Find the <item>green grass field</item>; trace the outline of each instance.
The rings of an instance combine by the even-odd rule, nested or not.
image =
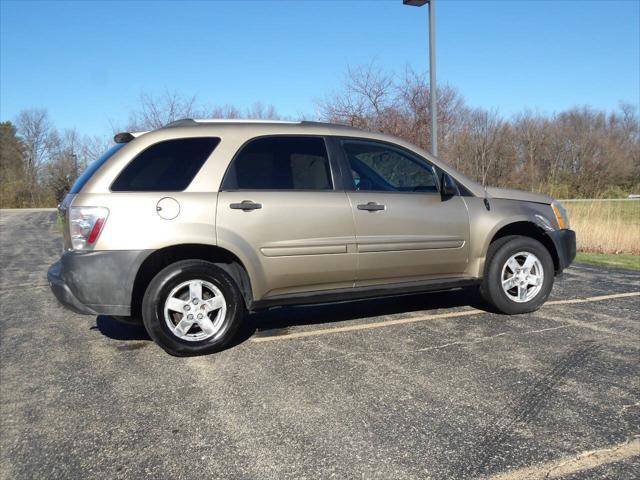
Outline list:
[[[640,271],[640,256],[627,254],[610,254],[594,253],[578,252],[575,261],[577,263],[582,263],[596,265],[601,265]]]

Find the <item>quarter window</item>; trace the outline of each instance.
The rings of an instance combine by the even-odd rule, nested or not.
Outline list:
[[[262,137],[253,140],[242,149],[229,168],[223,183],[223,190],[332,190],[330,167],[324,140],[319,137]]]
[[[220,138],[206,138],[183,138],[164,141],[148,147],[126,166],[111,186],[111,190],[116,192],[129,191],[182,191],[186,189],[219,142]]]
[[[346,140],[341,143],[350,166],[354,189],[360,191],[389,191],[412,192],[438,192],[437,178],[433,167],[420,158],[411,155],[404,151],[383,143],[367,141]]]

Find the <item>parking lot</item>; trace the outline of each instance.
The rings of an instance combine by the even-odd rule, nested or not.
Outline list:
[[[46,283],[46,269],[60,255],[61,245],[53,211],[0,212],[1,414],[0,477],[4,479],[33,478],[249,478],[253,479],[312,478],[440,479],[457,478],[638,478],[640,464],[640,273],[576,264],[557,280],[550,302],[534,314],[511,317],[484,312],[473,290],[316,306],[278,309],[250,316],[235,345],[219,354],[195,358],[173,358],[150,341],[142,327],[120,325],[110,318],[75,315],[57,304]]]

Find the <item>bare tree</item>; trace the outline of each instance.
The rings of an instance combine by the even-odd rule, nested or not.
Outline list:
[[[140,94],[139,107],[130,113],[126,131],[145,131],[160,128],[173,121],[188,118],[204,118],[235,119],[244,118],[267,119],[277,119],[281,118],[274,106],[257,102],[244,112],[234,106],[226,105],[209,107],[199,102],[196,96],[183,96],[176,92],[166,92],[158,96],[145,93]],[[113,130],[121,131],[120,127]]]
[[[139,99],[140,104],[139,108],[130,113],[127,128],[130,131],[145,131],[160,128],[173,121],[185,118],[190,118],[202,116],[203,111],[196,107],[196,96],[184,96],[176,92],[165,91],[162,95],[156,96],[146,93],[141,93]]]
[[[38,179],[42,166],[49,158],[53,127],[46,110],[42,109],[23,110],[18,116],[16,122],[16,126],[24,146],[25,176],[26,185],[29,190],[31,203],[35,204],[39,190],[38,187]]]
[[[320,118],[324,120],[382,132],[399,136],[428,150],[431,140],[430,109],[430,94],[428,83],[424,77],[409,69],[400,77],[389,74],[372,64],[365,67],[348,69],[343,86],[340,91],[316,102],[317,112]],[[439,140],[445,147],[454,138],[461,123],[465,108],[463,100],[455,89],[445,84],[439,88],[438,105],[438,120],[440,125]]]
[[[210,118],[223,119],[238,119],[243,118],[242,112],[237,108],[231,105],[215,106],[209,110],[209,115],[206,115]]]
[[[269,120],[277,120],[282,118],[276,110],[273,105],[266,105],[260,102],[256,102],[248,109],[246,114],[246,118],[254,119]],[[236,118],[234,117],[217,117],[220,118]]]
[[[549,140],[549,133],[546,118],[535,114],[529,110],[525,110],[524,112],[514,117],[512,123],[515,133],[514,139],[518,157],[518,166],[520,173],[522,186],[532,190],[536,190],[536,185],[550,177],[552,182],[558,170],[557,159],[553,160],[550,156],[547,147]]]
[[[394,88],[393,77],[371,63],[367,67],[348,68],[343,87],[340,92],[331,95],[317,102],[317,109],[320,116],[324,120],[368,129],[381,130],[388,122],[392,113],[394,97]]]
[[[535,114],[527,110],[508,121],[500,117],[497,112],[468,107],[455,89],[445,84],[438,89],[438,110],[440,157],[484,185],[508,186],[557,193],[562,196],[579,195],[598,195],[614,186],[624,186],[627,190],[640,189],[640,148],[637,107],[621,103],[619,111],[608,114],[587,108],[576,108],[551,116]],[[370,64],[361,68],[348,68],[342,89],[317,102],[317,113],[321,119],[396,135],[427,150],[431,143],[430,106],[430,91],[425,77],[407,68],[402,76],[394,76]]]

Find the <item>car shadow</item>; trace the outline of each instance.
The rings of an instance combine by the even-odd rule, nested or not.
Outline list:
[[[96,326],[91,328],[97,329],[106,337],[117,340],[151,340],[145,328],[142,324],[134,324],[124,323],[109,316],[99,315],[96,319]]]
[[[275,308],[254,313],[249,315],[235,338],[227,348],[239,345],[254,336],[275,336],[286,333],[292,327],[308,325],[324,325],[346,321],[388,315],[468,306],[489,312],[493,311],[481,298],[478,288],[465,288],[440,292],[413,294],[389,297],[340,302],[336,303]]]
[[[462,289],[424,294],[416,294],[324,304],[274,308],[249,314],[234,339],[226,348],[231,348],[243,343],[253,336],[275,336],[285,333],[292,327],[307,325],[322,325],[379,316],[469,306],[487,311],[491,311],[481,298],[477,288]],[[143,325],[123,323],[109,316],[100,315],[96,319],[96,328],[104,335],[115,340],[151,340]]]

